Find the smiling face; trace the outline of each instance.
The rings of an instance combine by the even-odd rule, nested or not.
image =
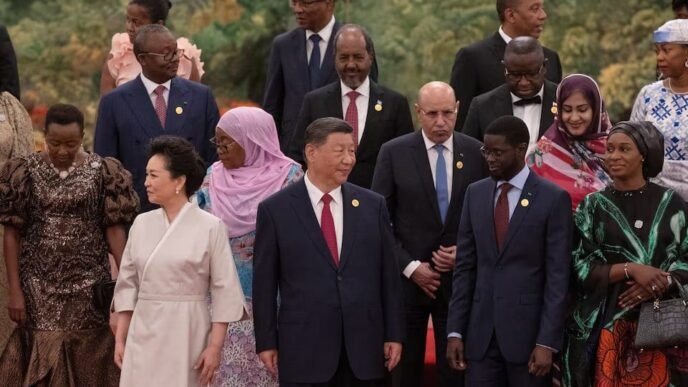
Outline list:
[[[562,111],[562,121],[567,132],[574,137],[578,137],[586,134],[590,127],[593,119],[593,110],[590,102],[584,97],[583,93],[577,91],[573,93],[563,102]]]
[[[642,178],[643,173],[642,168],[643,158],[636,144],[626,133],[616,131],[607,138],[607,146],[605,156],[605,163],[610,175],[611,179],[628,180]]]
[[[344,183],[347,179],[356,161],[355,150],[355,145],[351,133],[334,132],[328,135],[326,141],[322,145],[307,144],[305,148],[305,153],[308,164],[308,175],[314,182],[317,181],[319,186],[326,193]]]
[[[352,89],[358,88],[365,80],[368,76],[373,62],[373,57],[366,49],[365,37],[361,31],[350,29],[341,32],[336,43],[335,50],[335,62],[336,70],[343,83]]]
[[[48,125],[45,134],[45,146],[50,160],[58,169],[65,169],[70,167],[75,160],[82,147],[83,133],[81,129],[77,123],[72,123],[64,125],[53,122]]]
[[[146,178],[144,184],[148,197],[149,202],[165,207],[164,206],[174,200],[177,195],[185,195],[184,185],[187,177],[183,176],[173,178],[170,172],[167,168],[167,161],[164,156],[155,154],[149,160],[146,169]]]

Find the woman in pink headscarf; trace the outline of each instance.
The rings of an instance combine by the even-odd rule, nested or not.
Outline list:
[[[257,207],[262,200],[302,177],[303,173],[299,164],[286,156],[280,150],[276,127],[272,116],[261,109],[250,107],[240,107],[229,111],[223,115],[217,126],[216,135],[212,140],[217,146],[218,160],[209,168],[203,185],[197,194],[199,206],[223,220],[228,230],[228,236],[236,266],[248,307],[252,305],[253,255]],[[277,379],[267,371],[256,355],[252,313],[250,319],[230,324],[222,352],[222,360],[215,382],[215,386],[278,386]]]

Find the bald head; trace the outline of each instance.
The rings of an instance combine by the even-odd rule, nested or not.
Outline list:
[[[508,56],[515,55],[527,55],[532,54],[536,57],[541,61],[544,61],[544,52],[541,45],[538,40],[532,37],[528,36],[521,36],[513,39],[507,44],[504,55],[504,60],[506,61]]]
[[[448,84],[444,82],[438,81],[432,81],[427,83],[420,88],[418,94],[418,104],[422,105],[424,99],[441,97],[445,99],[451,99],[453,100],[452,104],[456,104],[456,100],[454,91],[452,87]]]
[[[423,132],[428,139],[437,144],[442,144],[452,136],[458,111],[458,103],[455,96],[454,91],[450,85],[446,83],[437,81],[433,81],[428,83],[421,87],[418,94],[418,101],[415,107],[416,113]]]

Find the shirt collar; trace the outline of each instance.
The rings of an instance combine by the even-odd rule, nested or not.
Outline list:
[[[307,40],[313,35],[317,33],[321,38],[324,42],[329,42],[330,38],[332,34],[335,22],[335,19],[334,14],[331,19],[326,26],[319,31],[315,32],[311,30],[306,30],[306,40]]]
[[[425,146],[427,151],[429,151],[437,144],[430,140],[423,131],[421,128],[421,132]],[[446,141],[441,144],[442,145],[451,153],[453,153],[453,133]]]
[[[514,94],[510,92],[512,103],[512,104],[522,99],[524,98],[519,97]],[[540,96],[541,99],[543,99],[544,95],[544,82],[543,85],[537,94],[536,94],[531,97]]]
[[[504,31],[502,26],[500,25],[499,29],[498,31],[500,35],[507,45],[512,39],[505,31]]]
[[[311,202],[315,208],[321,200],[325,193],[323,192],[312,183],[308,176],[309,174],[307,170],[304,176],[304,180],[309,197]],[[329,192],[329,193],[332,198],[332,201],[338,204],[342,203],[342,194],[341,185]]]
[[[362,96],[368,98],[370,94],[370,84],[369,77],[366,77],[362,84],[357,88],[355,90],[357,92]],[[344,98],[349,92],[354,90],[350,88],[346,85],[340,80],[342,95],[342,100],[344,100]]]
[[[525,184],[530,173],[528,166],[526,165],[526,166],[522,167],[524,168],[507,182],[512,185],[512,186],[522,191]],[[500,180],[497,183],[497,188],[502,187],[500,186],[508,181]]]
[[[148,95],[152,95],[157,87],[160,85],[165,86],[166,90],[170,91],[171,79],[162,84],[158,84],[149,79],[142,73],[141,72],[140,76],[145,88],[147,91]]]

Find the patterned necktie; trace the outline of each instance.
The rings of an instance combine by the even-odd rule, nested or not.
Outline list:
[[[316,89],[319,85],[319,79],[321,63],[321,56],[319,42],[323,39],[317,34],[312,34],[309,38],[313,45],[309,62],[308,66],[309,68],[310,86],[310,90]]]
[[[359,142],[358,139],[358,114],[356,102],[357,97],[361,95],[361,94],[355,91],[351,91],[346,94],[349,98],[349,104],[347,108],[345,116],[345,120],[353,129],[353,133],[352,133],[355,145],[357,146]]]
[[[432,147],[437,153],[437,158],[435,170],[436,193],[441,217],[442,223],[446,222],[445,221],[449,203],[448,186],[446,168],[446,163],[443,154],[445,147],[439,143]]]
[[[160,85],[153,91],[156,95],[155,106],[155,110],[160,122],[163,129],[165,128],[166,117],[167,107],[163,94],[167,87]]]
[[[339,260],[337,240],[333,217],[330,208],[330,203],[333,199],[329,194],[325,194],[322,198],[323,206],[321,216],[321,230],[332,256],[335,266],[339,266]]]
[[[507,193],[514,187],[508,183],[503,183],[500,188],[501,189],[494,211],[495,233],[499,249],[501,250],[506,239],[509,222],[509,203]]]

